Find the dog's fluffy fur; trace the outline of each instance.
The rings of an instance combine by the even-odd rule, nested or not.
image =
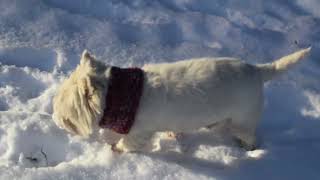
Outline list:
[[[204,58],[168,63],[147,65],[143,67],[145,74],[144,88],[135,122],[129,133],[121,138],[116,147],[122,151],[131,151],[140,150],[155,132],[162,131],[184,132],[207,126],[211,126],[223,123],[227,124],[230,133],[250,149],[255,146],[255,135],[256,127],[261,115],[263,103],[263,84],[277,75],[285,71],[305,56],[311,49],[307,48],[299,51],[268,64],[251,65],[232,58]],[[98,61],[85,50],[82,55],[80,63],[70,77],[64,81],[54,99],[54,111],[53,118],[57,125],[72,133],[87,137],[99,131],[98,123],[102,117],[105,104],[110,67]]]

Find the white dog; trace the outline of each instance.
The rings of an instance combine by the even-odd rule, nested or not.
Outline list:
[[[143,92],[133,126],[128,134],[122,135],[120,141],[116,144],[116,148],[124,152],[141,150],[155,132],[163,131],[184,132],[210,126],[226,123],[230,134],[241,141],[246,148],[250,149],[254,148],[256,143],[255,134],[257,124],[261,116],[263,105],[263,84],[269,80],[285,71],[309,53],[310,47],[284,57],[272,63],[253,65],[231,58],[204,58],[168,63],[147,65],[142,68],[145,76],[144,81]],[[54,98],[54,109],[53,118],[57,125],[72,133],[85,137],[93,136],[101,129],[98,124],[103,115],[105,107],[105,101],[110,73],[110,66],[98,61],[86,51],[84,51],[79,64],[74,72],[65,80]]]

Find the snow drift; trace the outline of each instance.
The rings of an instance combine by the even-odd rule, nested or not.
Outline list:
[[[156,1],[140,0],[115,0],[111,1],[99,0],[80,0],[76,2],[69,0],[0,0],[0,179],[233,179],[316,179],[320,177],[319,167],[320,133],[320,60],[320,27],[319,0],[309,0],[277,1],[249,0],[240,1],[228,0],[223,1],[215,0],[160,0]],[[265,92],[266,100],[264,113],[258,132],[260,147],[257,151],[246,152],[239,148],[227,137],[222,136],[218,133],[213,135],[205,131],[185,135],[183,147],[162,134],[158,134],[154,141],[160,141],[163,148],[156,153],[116,154],[111,152],[109,145],[91,141],[85,141],[67,134],[55,126],[52,120],[52,98],[58,85],[78,63],[83,49],[89,49],[106,63],[123,67],[128,66],[140,66],[146,63],[169,62],[196,57],[230,56],[242,59],[251,63],[265,63],[269,60],[278,58],[292,51],[312,45],[311,56],[295,69],[266,85]],[[187,151],[183,154],[179,153],[186,147]]]

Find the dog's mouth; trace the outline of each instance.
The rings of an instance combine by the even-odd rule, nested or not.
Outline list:
[[[70,133],[75,134],[79,134],[79,132],[76,126],[67,118],[63,118],[63,121],[66,128]]]

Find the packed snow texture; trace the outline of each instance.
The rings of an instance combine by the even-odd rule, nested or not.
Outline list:
[[[83,0],[0,0],[0,176],[0,180],[15,179],[35,180],[40,179],[147,179],[315,179],[320,179],[320,12],[320,0],[245,0],[241,1],[233,0]],[[259,149],[247,153],[223,133],[202,131],[185,134],[179,143],[164,134],[159,134],[154,138],[163,146],[155,153],[145,153],[119,154],[111,152],[109,145],[72,136],[57,127],[52,120],[52,98],[59,84],[77,66],[82,50],[88,49],[95,54],[97,58],[109,64],[123,67],[130,66],[141,66],[147,63],[169,62],[198,57],[208,57],[227,56],[236,57],[253,64],[268,62],[306,46],[312,46],[312,54],[297,67],[279,78],[265,85],[265,108],[258,130]]]

